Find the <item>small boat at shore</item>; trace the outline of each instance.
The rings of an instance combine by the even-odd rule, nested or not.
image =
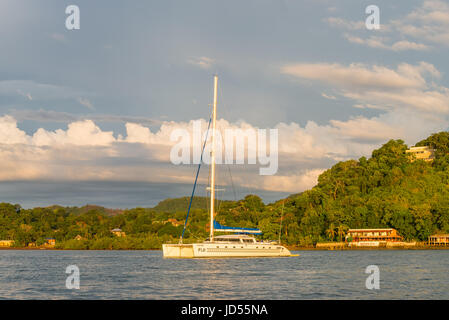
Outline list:
[[[214,99],[212,117],[211,155],[210,182],[210,236],[202,243],[182,244],[182,235],[178,244],[163,244],[163,258],[223,258],[266,257],[285,257],[298,256],[293,254],[285,247],[273,241],[257,241],[256,238],[249,235],[259,235],[263,233],[257,228],[248,228],[228,227],[220,225],[215,219],[215,212],[214,208],[215,202],[215,136],[216,124],[217,92],[218,78],[215,74],[214,79]],[[225,233],[230,232],[236,234],[214,236],[214,230]],[[187,226],[187,219],[183,229]],[[193,199],[194,192],[193,190],[191,200]],[[193,189],[195,190],[196,181]]]

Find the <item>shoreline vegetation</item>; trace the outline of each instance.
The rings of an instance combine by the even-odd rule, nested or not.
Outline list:
[[[223,200],[216,203],[218,210],[217,220],[220,224],[235,227],[259,228],[263,231],[262,240],[281,240],[282,244],[293,250],[389,250],[442,249],[446,247],[430,247],[425,244],[432,234],[449,234],[449,132],[439,132],[419,142],[415,146],[427,146],[435,151],[432,161],[421,160],[406,152],[408,148],[402,140],[391,140],[373,152],[371,157],[339,162],[319,176],[317,185],[311,189],[266,205],[257,195],[248,195],[243,199],[236,201]],[[118,210],[91,205],[80,207],[64,207],[55,205],[43,208],[24,209],[18,204],[0,203],[0,249],[105,250],[160,250],[163,243],[177,243],[184,226],[189,197],[162,200],[156,207]],[[387,248],[371,247],[316,248],[316,244],[344,242],[348,229],[395,228],[406,242],[417,242],[417,246]],[[209,198],[195,196],[183,243],[190,243],[205,240],[209,231]]]

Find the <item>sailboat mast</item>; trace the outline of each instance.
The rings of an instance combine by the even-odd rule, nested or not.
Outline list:
[[[211,184],[210,188],[211,192],[210,215],[210,241],[213,242],[214,232],[214,215],[215,193],[215,141],[216,119],[217,97],[217,92],[218,76],[214,74],[214,100],[213,104],[212,127],[212,137],[211,160]]]

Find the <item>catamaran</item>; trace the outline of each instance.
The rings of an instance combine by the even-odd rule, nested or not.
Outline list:
[[[250,235],[262,235],[261,229],[253,228],[244,228],[221,226],[215,219],[215,194],[216,190],[215,181],[215,139],[216,121],[218,76],[214,75],[214,93],[213,110],[211,119],[212,123],[211,145],[210,188],[210,219],[210,234],[208,239],[201,243],[183,244],[182,239],[187,224],[188,214],[182,235],[178,244],[163,244],[163,258],[220,258],[243,257],[286,257],[293,256],[290,251],[279,243],[272,241],[257,241],[255,237]],[[189,213],[201,164],[200,161],[192,194],[190,201],[188,213]],[[215,229],[218,232],[226,233],[230,232],[235,234],[214,236]]]

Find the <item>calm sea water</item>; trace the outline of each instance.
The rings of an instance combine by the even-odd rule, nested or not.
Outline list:
[[[179,260],[163,259],[161,251],[40,251],[1,250],[0,255],[0,298],[5,299],[350,299],[449,299],[449,251],[444,250],[432,251],[299,251],[300,257],[278,258]],[[380,270],[380,290],[368,290],[365,286],[365,268],[369,265],[377,265]],[[80,290],[70,290],[65,287],[66,277],[65,269],[69,265],[77,265],[80,270]]]

